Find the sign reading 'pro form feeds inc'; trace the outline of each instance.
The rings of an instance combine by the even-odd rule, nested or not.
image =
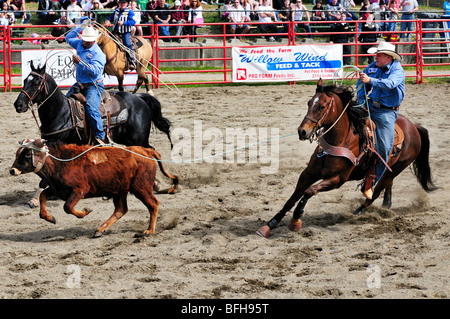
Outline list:
[[[288,46],[252,47],[233,47],[232,52],[233,72],[233,82],[262,82],[319,80],[319,78],[326,79],[332,79],[335,72],[342,67],[342,54],[343,56],[342,44],[334,44],[330,45],[310,45]]]

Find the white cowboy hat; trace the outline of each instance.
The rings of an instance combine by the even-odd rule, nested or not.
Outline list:
[[[370,54],[383,53],[391,56],[395,59],[401,62],[402,58],[396,51],[396,46],[388,42],[383,41],[377,46],[379,47],[371,47],[366,51]]]
[[[95,27],[89,26],[83,30],[81,37],[82,40],[88,42],[92,42],[96,41],[99,35],[99,31],[94,28]]]

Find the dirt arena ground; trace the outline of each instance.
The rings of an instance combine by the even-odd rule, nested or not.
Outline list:
[[[429,130],[431,141],[430,159],[434,180],[441,189],[429,194],[424,192],[408,168],[394,181],[392,209],[383,209],[379,198],[362,217],[350,214],[364,201],[355,182],[349,182],[340,189],[320,194],[309,201],[306,207],[302,229],[296,234],[287,229],[290,213],[267,240],[254,233],[279,210],[290,195],[316,144],[300,142],[294,134],[305,113],[307,102],[316,87],[306,85],[286,86],[282,85],[196,88],[181,88],[182,98],[166,87],[155,92],[163,107],[163,114],[173,122],[173,131],[184,138],[174,137],[175,147],[192,144],[191,158],[206,156],[213,136],[223,135],[223,152],[239,144],[225,139],[227,129],[241,129],[256,132],[258,140],[271,138],[268,153],[276,154],[276,142],[279,148],[278,163],[268,163],[259,153],[253,163],[248,156],[240,163],[234,162],[212,163],[210,158],[194,163],[165,163],[166,170],[180,176],[181,193],[173,195],[159,194],[160,206],[155,235],[144,239],[134,237],[148,227],[149,214],[142,203],[130,195],[128,213],[101,238],[91,238],[95,231],[113,212],[112,200],[92,199],[80,201],[78,208],[90,207],[94,211],[84,219],[64,214],[62,201],[49,201],[49,211],[57,220],[56,225],[40,220],[37,209],[26,208],[25,204],[33,195],[39,180],[34,174],[12,177],[8,173],[20,140],[39,136],[38,130],[31,113],[16,114],[13,105],[18,93],[1,93],[0,196],[1,223],[0,240],[0,298],[285,298],[450,298],[450,224],[449,217],[450,159],[448,122],[450,118],[449,101],[443,97],[450,92],[450,83],[437,85],[408,85],[406,98],[400,112]],[[150,140],[166,161],[173,161],[166,135],[152,132]],[[195,136],[200,136],[200,147]]]

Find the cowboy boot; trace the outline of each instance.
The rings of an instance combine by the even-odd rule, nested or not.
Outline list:
[[[372,189],[374,182],[376,175],[375,177],[374,171],[375,173],[375,168],[376,160],[374,160],[369,168],[363,184],[361,190],[365,198],[370,199],[372,199],[373,193],[373,189]]]

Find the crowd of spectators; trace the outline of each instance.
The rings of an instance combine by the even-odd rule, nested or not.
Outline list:
[[[152,24],[157,24],[160,35],[165,36],[174,35],[177,42],[181,42],[181,36],[189,36],[190,41],[195,41],[198,28],[203,27],[203,11],[202,4],[218,4],[222,20],[230,23],[227,28],[231,34],[238,37],[251,32],[249,21],[262,22],[258,26],[260,33],[270,34],[265,38],[269,41],[281,41],[280,33],[287,33],[289,24],[281,22],[295,21],[294,25],[296,34],[300,27],[311,39],[321,26],[330,28],[332,32],[349,33],[350,28],[357,27],[359,31],[368,32],[390,32],[394,34],[397,29],[397,19],[405,20],[400,23],[400,38],[409,38],[413,29],[413,20],[418,9],[417,0],[362,0],[359,10],[353,0],[312,0],[313,8],[309,10],[301,0],[220,0],[220,2],[211,0],[176,0],[169,5],[173,0],[132,0],[128,5],[134,13],[136,24],[133,28],[132,35],[148,35],[153,31]],[[0,14],[0,23],[4,25],[17,23],[28,24],[34,14],[39,25],[58,25],[56,34],[74,24],[78,23],[80,18],[87,15],[91,19],[102,23],[101,15],[105,16],[118,7],[118,0],[37,0],[38,6],[37,12],[29,12],[26,7],[25,0],[0,0],[2,7]],[[335,35],[329,39],[334,42],[343,35]],[[376,29],[368,29],[369,24]],[[339,31],[345,22],[346,27]],[[364,38],[365,43],[372,42]],[[443,7],[449,4],[446,0]],[[319,21],[324,23],[309,23]]]

